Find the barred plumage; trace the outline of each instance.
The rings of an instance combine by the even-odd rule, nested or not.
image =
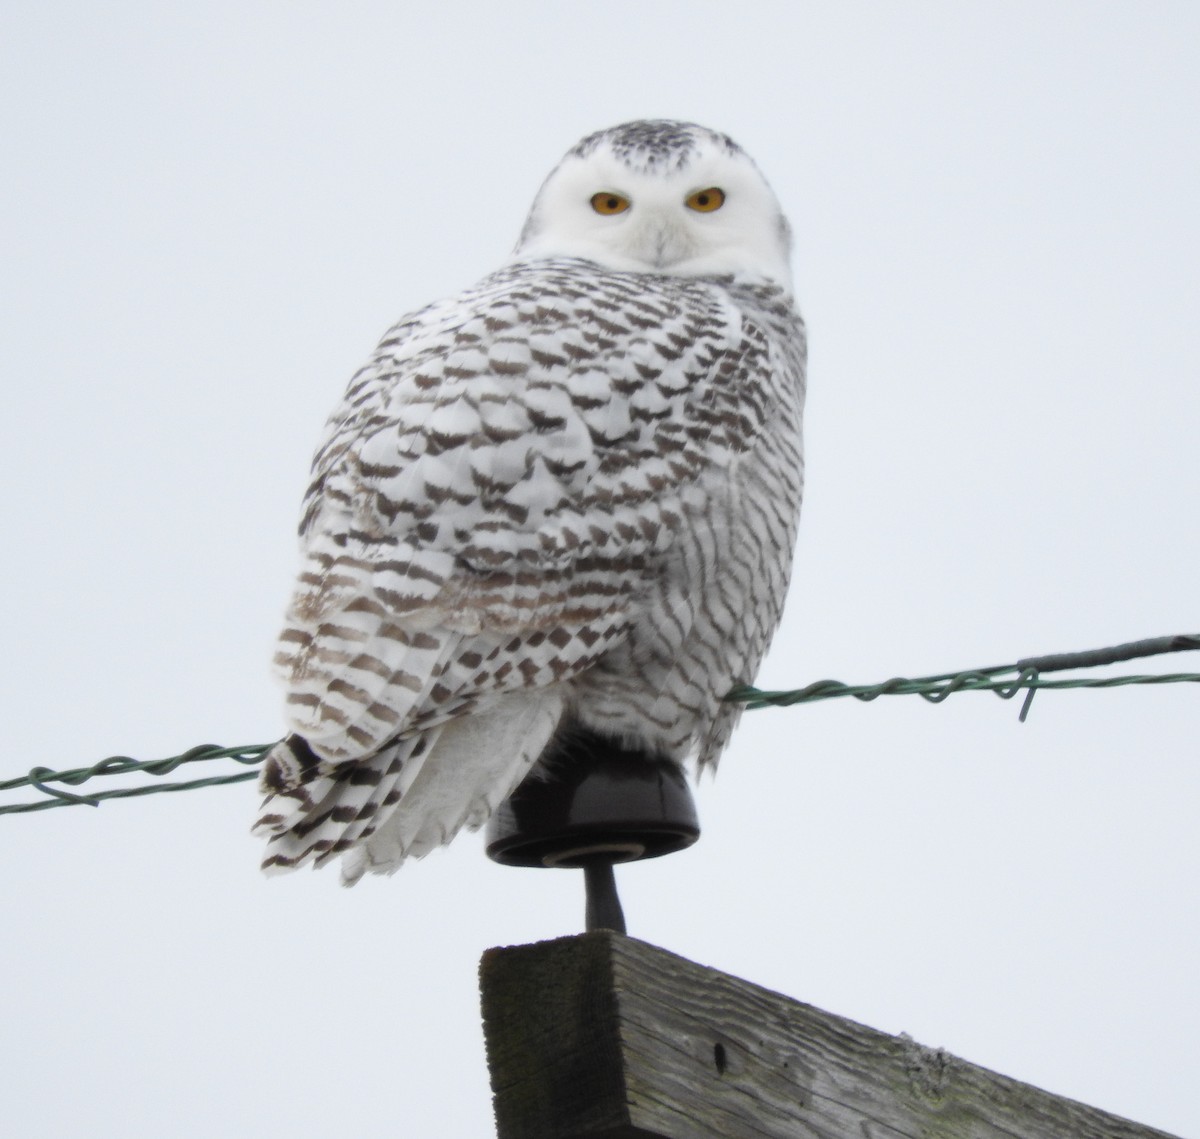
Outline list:
[[[729,139],[689,124],[636,122],[588,137],[551,173],[536,200],[513,262],[461,294],[408,316],[389,331],[331,418],[304,506],[301,530],[304,563],[275,661],[286,685],[290,734],[267,758],[262,785],[267,797],[257,828],[270,835],[265,868],[284,869],[346,853],[344,879],[394,868],[488,818],[567,722],[655,754],[715,765],[739,713],[720,699],[736,682],[751,681],[778,621],[788,578],[802,483],[803,327],[789,293],[786,222],[753,164]],[[723,187],[723,216],[684,214],[683,197],[710,184]],[[599,190],[633,203],[615,220],[584,209]]]

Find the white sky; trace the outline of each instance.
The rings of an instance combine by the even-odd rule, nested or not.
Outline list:
[[[282,723],[266,664],[292,572],[297,505],[325,414],[384,329],[404,311],[471,283],[506,256],[543,174],[582,133],[632,117],[686,117],[729,132],[757,157],[797,229],[796,280],[811,333],[808,498],[789,613],[760,683],[791,688],[825,676],[864,683],[1197,629],[1197,530],[1200,7],[1190,3],[543,3],[14,3],[0,40],[0,340],[7,606],[2,777],[124,753],[152,759],[201,743],[272,740]],[[632,934],[827,1009],[1183,1136],[1200,1134],[1196,687],[1040,694],[1023,726],[1014,704],[971,693],[934,708],[912,697],[748,713],[717,780],[700,788],[703,840],[689,853],[620,874]],[[389,879],[342,891],[333,872],[262,881],[247,830],[257,797],[247,785],[0,819],[4,991],[0,1055],[6,1133],[23,1137],[350,1134],[475,1137],[492,1134],[474,975],[482,949],[578,932],[583,916],[578,876],[494,868],[474,835]],[[1146,671],[1200,671],[1191,653],[1148,663]]]

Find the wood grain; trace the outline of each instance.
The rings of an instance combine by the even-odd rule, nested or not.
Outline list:
[[[1166,1134],[986,1070],[903,1037],[890,1036],[608,930],[575,937],[486,951],[481,966],[483,1012],[499,1139],[1031,1139],[1174,1139]]]

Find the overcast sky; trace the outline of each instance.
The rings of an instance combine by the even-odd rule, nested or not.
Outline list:
[[[1199,629],[1197,524],[1200,7],[1191,2],[603,3],[81,3],[10,2],[0,45],[0,329],[6,625],[2,777],[124,753],[152,759],[204,742],[265,743],[282,729],[267,661],[295,565],[294,528],[310,455],[344,383],[399,314],[469,284],[506,258],[542,176],[583,133],[634,117],[683,117],[729,132],[755,156],[793,220],[797,291],[811,330],[808,487],[794,590],[761,684],[794,688],[824,676],[865,683]],[[748,713],[717,778],[698,789],[704,837],[689,853],[620,872],[631,934],[796,998],[1185,1137],[1200,1134],[1197,686],[1040,694],[1022,726],[1015,703],[964,693],[935,708],[911,696]],[[333,871],[264,881],[248,828],[258,798],[240,786],[0,818],[4,990],[0,1054],[6,1132],[24,1137],[375,1134],[476,1138],[492,1133],[474,970],[484,948],[577,933],[583,920],[578,875],[495,868],[473,835],[395,876],[343,891]],[[1200,671],[1190,653],[1109,671]]]

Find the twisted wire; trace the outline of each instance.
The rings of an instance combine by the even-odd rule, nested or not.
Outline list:
[[[726,700],[744,703],[748,709],[792,705],[845,696],[868,702],[884,695],[919,695],[930,703],[940,703],[957,691],[991,691],[1007,701],[1023,690],[1027,693],[1018,719],[1026,720],[1034,694],[1041,689],[1111,688],[1137,684],[1200,683],[1200,673],[1144,674],[1110,677],[1080,677],[1044,679],[1041,673],[1100,666],[1164,653],[1200,649],[1200,633],[1146,639],[1095,650],[1028,657],[1010,664],[916,678],[896,677],[874,685],[848,685],[836,680],[820,680],[796,690],[768,691],[742,685],[727,693]]]
[[[1147,639],[1096,650],[1022,658],[1015,663],[915,678],[895,677],[874,685],[851,685],[835,680],[820,680],[796,690],[770,691],[743,685],[730,691],[724,699],[745,704],[748,709],[793,705],[848,696],[867,703],[885,695],[918,695],[930,703],[939,704],[958,691],[991,691],[1006,701],[1024,690],[1026,694],[1019,718],[1025,721],[1034,694],[1042,689],[1109,688],[1141,684],[1200,683],[1200,673],[1182,673],[1045,679],[1043,673],[1100,666],[1165,653],[1200,649],[1200,633]],[[126,756],[111,756],[88,767],[57,771],[37,765],[26,774],[0,783],[0,792],[29,786],[46,797],[32,802],[0,805],[0,814],[24,813],[75,805],[99,806],[102,800],[190,790],[256,779],[256,770],[176,782],[152,783],[80,795],[51,784],[77,786],[100,776],[139,774],[162,777],[189,763],[228,759],[243,765],[257,765],[273,744],[257,744],[227,747],[206,743],[166,759],[139,761]]]
[[[211,743],[191,748],[179,755],[158,760],[139,761],[127,756],[110,756],[88,767],[55,772],[43,766],[33,767],[26,775],[0,782],[0,792],[28,786],[43,793],[47,798],[26,803],[0,805],[0,814],[23,813],[73,805],[98,806],[105,799],[134,797],[155,793],[187,790],[250,780],[257,777],[257,770],[178,782],[154,783],[80,795],[49,785],[55,783],[78,785],[98,776],[138,773],[159,776],[168,775],[184,764],[227,758],[244,765],[258,764],[272,744],[256,744],[225,748]]]

